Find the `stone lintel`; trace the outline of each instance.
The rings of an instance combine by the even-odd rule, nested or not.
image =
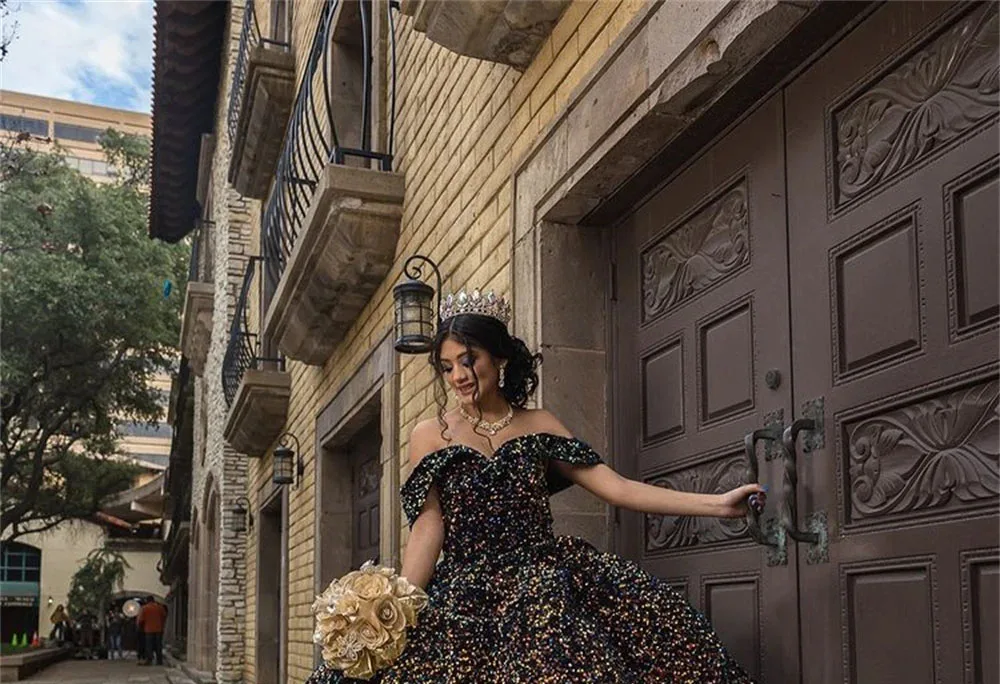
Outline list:
[[[257,199],[265,199],[280,155],[295,93],[295,55],[282,49],[263,44],[253,49],[249,57],[236,133],[233,141],[229,172],[230,181],[240,194]]]
[[[202,377],[209,350],[213,323],[214,297],[214,287],[213,283],[197,282],[188,282],[183,308],[180,346],[184,354],[188,358],[189,366],[196,376]]]
[[[446,0],[403,0],[401,11],[414,18],[414,29],[425,33],[430,40],[456,53],[485,60],[509,65],[520,70],[527,68],[568,4],[570,0],[478,0],[474,2],[458,2]]]
[[[258,457],[263,455],[283,430],[287,418],[290,395],[291,375],[283,371],[250,369],[246,371],[229,412],[224,431],[224,438],[233,449],[249,456]]]
[[[393,262],[400,228],[405,182],[401,174],[331,164],[324,169],[294,248],[265,318],[265,335],[274,341],[286,356],[313,365],[323,365],[388,273]]]

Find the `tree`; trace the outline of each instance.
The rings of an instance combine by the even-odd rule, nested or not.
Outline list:
[[[41,149],[23,134],[15,140],[0,143],[0,215],[3,221],[0,236],[0,413],[0,443],[3,449],[0,537],[7,540],[53,527],[66,519],[90,519],[107,498],[131,486],[136,468],[119,453],[119,425],[125,421],[152,423],[161,417],[161,399],[148,381],[157,373],[168,371],[174,362],[179,331],[179,298],[166,296],[165,280],[181,284],[186,276],[187,247],[150,240],[146,235],[147,201],[145,190],[129,169],[141,169],[144,161],[133,157],[149,147],[129,136],[104,136],[105,155],[120,171],[117,183],[98,184],[67,166],[59,149]]]
[[[121,553],[106,547],[91,550],[84,563],[72,576],[67,608],[70,616],[77,617],[89,614],[99,618],[107,608],[115,591],[123,589],[126,570],[132,568]]]
[[[17,22],[12,17],[12,11],[8,0],[0,0],[0,62],[2,62],[9,52],[9,48],[15,39],[18,26]]]

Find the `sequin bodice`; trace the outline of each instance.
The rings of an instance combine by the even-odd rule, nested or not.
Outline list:
[[[455,444],[429,454],[422,459],[402,489],[403,507],[412,525],[420,512],[431,486],[437,486],[446,530],[444,549],[446,558],[473,562],[495,558],[511,551],[553,538],[549,495],[569,484],[551,470],[549,460],[555,459],[581,465],[600,463],[600,457],[582,441],[544,433],[534,433],[510,439],[499,446],[491,458],[466,445]]]

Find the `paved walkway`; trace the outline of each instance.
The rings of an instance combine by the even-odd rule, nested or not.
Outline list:
[[[35,684],[177,684],[190,681],[175,669],[158,666],[139,666],[135,660],[114,661],[98,660],[68,660],[53,665],[23,681]]]

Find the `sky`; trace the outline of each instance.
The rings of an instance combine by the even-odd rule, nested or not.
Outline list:
[[[151,79],[153,40],[153,0],[8,0],[12,10],[3,29],[5,35],[16,21],[15,36],[7,57],[0,64],[0,89],[9,90],[149,113],[151,103]]]

